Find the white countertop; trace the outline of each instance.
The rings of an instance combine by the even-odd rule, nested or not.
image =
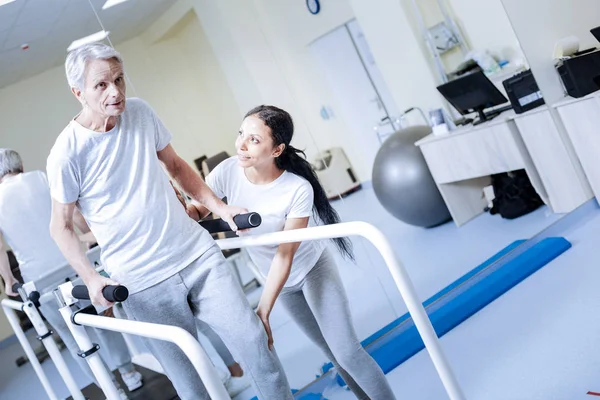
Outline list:
[[[553,104],[552,107],[557,108],[563,106],[592,98],[600,98],[600,91],[597,91],[580,98],[574,98],[570,96],[567,96],[563,99]]]
[[[468,124],[470,125],[461,126],[454,130],[453,130],[446,134],[440,135],[434,135],[433,133],[420,140],[415,143],[416,146],[420,146],[429,143],[441,140],[445,140],[454,137],[474,132],[504,123],[514,118],[516,114],[513,110],[509,110],[502,113],[491,120],[477,125]]]
[[[455,136],[462,135],[474,132],[496,125],[515,119],[524,117],[548,110],[549,105],[544,105],[521,114],[517,114],[512,110],[506,111],[501,114],[490,121],[480,124],[475,126],[471,124],[459,127],[458,128],[443,135],[435,135],[431,134],[420,140],[415,143],[416,147],[437,141],[449,139]],[[586,96],[579,98],[575,98],[568,96],[550,106],[556,108],[593,98],[600,98],[600,91],[596,91]]]

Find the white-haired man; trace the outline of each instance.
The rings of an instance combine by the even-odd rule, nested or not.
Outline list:
[[[0,273],[5,283],[5,292],[9,295],[16,295],[11,288],[17,281],[10,268],[7,251],[4,245],[3,237],[10,246],[19,264],[20,272],[25,282],[36,281],[47,275],[57,271],[67,263],[64,257],[50,236],[49,227],[51,215],[51,200],[46,175],[40,171],[24,172],[22,159],[16,151],[9,149],[0,149]],[[90,329],[91,333],[100,339],[103,357],[110,356],[118,367],[122,377],[130,391],[142,387],[142,376],[133,366],[130,353],[121,334],[108,331]],[[40,311],[65,344],[81,368],[91,379],[96,380],[86,360],[76,355],[79,349],[59,311],[56,301],[51,300],[40,305]],[[80,214],[76,212],[74,218],[81,232],[86,233],[89,229]],[[127,398],[123,392],[123,398]]]
[[[47,169],[53,203],[51,233],[63,253],[87,285],[93,302],[100,305],[110,305],[100,294],[104,286],[118,283],[127,286],[131,294],[123,305],[130,319],[179,326],[196,335],[195,317],[210,325],[240,361],[252,381],[260,399],[292,399],[290,388],[276,353],[268,348],[266,332],[234,278],[219,248],[208,233],[187,216],[163,171],[162,166],[188,195],[225,220],[236,230],[232,217],[246,210],[224,204],[206,185],[195,171],[179,157],[170,144],[171,134],[147,103],[137,98],[127,99],[122,59],[117,50],[102,44],[89,44],[70,51],[66,60],[67,79],[73,93],[82,105],[82,110],[60,134],[48,158]],[[150,340],[146,342],[160,363],[182,399],[209,399],[200,379],[185,354],[172,343]],[[72,214],[76,205],[84,216],[103,251],[103,264],[111,279],[105,278],[96,273],[79,247],[73,227]]]

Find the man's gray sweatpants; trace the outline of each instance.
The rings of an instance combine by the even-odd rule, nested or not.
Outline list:
[[[214,244],[210,249],[184,269],[162,282],[142,291],[130,295],[128,299],[122,303],[129,318],[133,320],[179,326],[197,338],[195,317],[209,325],[222,340],[240,362],[246,374],[252,381],[259,399],[264,400],[292,400],[291,390],[281,364],[275,352],[268,349],[267,337],[263,325],[251,308],[239,284],[235,279],[218,246]],[[177,346],[169,342],[154,340],[146,340],[146,344],[160,363],[182,400],[210,399],[196,371],[187,357]]]

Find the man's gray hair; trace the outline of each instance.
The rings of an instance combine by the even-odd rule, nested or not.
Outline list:
[[[80,90],[84,89],[85,68],[89,61],[98,59],[105,60],[114,59],[121,64],[123,64],[122,58],[119,52],[112,47],[101,43],[93,43],[83,45],[72,50],[67,55],[65,66],[67,80],[71,88],[75,88]]]
[[[4,178],[7,174],[15,174],[23,172],[23,165],[22,160],[19,154],[15,151],[11,149],[0,148],[0,180]]]

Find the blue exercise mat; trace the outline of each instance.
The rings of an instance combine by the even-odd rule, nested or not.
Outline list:
[[[557,257],[571,247],[571,243],[562,237],[549,237],[520,252],[516,250],[514,256],[509,256],[500,262],[496,262],[523,244],[525,240],[515,241],[495,255],[427,300],[423,304],[438,336],[442,336],[526,278]],[[420,351],[425,348],[424,344],[410,315],[407,313],[361,342],[361,343],[386,374]],[[332,364],[328,363],[322,368],[326,373],[318,379],[295,393],[295,399],[308,400],[313,399],[331,384],[331,372]],[[337,379],[339,385],[346,385],[338,374]]]

